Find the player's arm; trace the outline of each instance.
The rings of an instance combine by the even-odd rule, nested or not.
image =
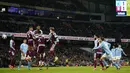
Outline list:
[[[126,57],[127,55],[122,48],[122,52]]]
[[[56,36],[56,32],[54,35],[56,39],[55,44],[59,42],[59,39],[57,35]]]
[[[103,44],[101,43],[100,42],[99,46],[98,46],[92,49],[94,49],[95,50],[103,47]]]
[[[10,44],[10,49],[11,47],[14,51],[15,49],[13,46],[13,41],[11,39]]]
[[[36,39],[37,36],[36,31],[35,29],[32,33],[33,33],[32,36],[33,34],[33,39]]]
[[[48,43],[50,41],[52,36],[50,32],[49,35],[49,37],[47,41]]]
[[[22,49],[23,47],[23,45],[21,43],[20,50],[23,56],[25,55]]]
[[[43,34],[43,32],[44,31],[40,30],[41,34]]]
[[[108,45],[109,49],[111,46],[111,44],[109,42]]]
[[[94,48],[98,47],[97,46],[97,42],[95,40],[94,42]]]

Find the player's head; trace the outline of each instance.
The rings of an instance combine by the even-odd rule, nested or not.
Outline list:
[[[99,37],[99,35],[95,34],[94,35],[94,39],[100,38]]]
[[[112,48],[115,49],[115,45],[113,45]]]
[[[24,38],[23,43],[25,43],[26,45],[27,41],[26,38],[25,40]]]
[[[55,28],[54,30],[54,27],[50,27],[49,30],[50,28],[50,32],[54,32]]]
[[[121,46],[122,45],[118,44],[118,47],[121,48]]]
[[[32,25],[31,27],[30,25],[29,30],[32,31],[33,29]]]
[[[100,36],[98,39],[99,41],[100,42],[104,41],[104,37]]]
[[[39,24],[36,28],[38,29],[36,30],[41,30],[39,29],[41,28]]]

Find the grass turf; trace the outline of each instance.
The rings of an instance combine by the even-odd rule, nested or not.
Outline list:
[[[129,73],[130,71],[130,67],[129,66],[123,67],[119,70],[115,70],[117,69],[115,67],[111,67],[108,69],[103,71],[99,69],[101,69],[101,67],[97,67],[97,71],[96,69],[94,72],[93,67],[50,67],[47,71],[46,68],[43,68],[43,70],[38,70],[38,68],[37,67],[33,68],[31,68],[31,70],[26,69],[28,68],[21,68],[21,70],[17,70],[17,68],[15,68],[12,70],[8,68],[0,68],[0,73]]]

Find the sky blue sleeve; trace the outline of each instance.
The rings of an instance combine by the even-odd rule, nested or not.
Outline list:
[[[111,46],[111,44],[109,42],[108,45],[109,49]]]
[[[23,49],[23,45],[21,43],[20,48],[21,49]]]
[[[123,49],[121,49],[122,53],[126,56],[126,54]]]

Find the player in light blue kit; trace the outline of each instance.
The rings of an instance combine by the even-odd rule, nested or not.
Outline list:
[[[117,47],[114,47],[117,45],[114,45],[111,50],[113,58],[112,58],[115,62],[116,60],[116,52],[115,52]]]
[[[121,45],[118,45],[118,48],[116,48],[116,61],[119,66],[121,66],[120,61],[120,60],[122,56],[122,52],[126,57],[127,55],[126,54],[121,47]]]
[[[110,48],[111,44],[103,40],[105,39],[103,37],[99,37],[99,43],[100,43],[98,47],[94,48],[95,49],[102,48],[104,51],[105,52],[100,59],[103,60],[106,58],[110,60],[111,62],[112,60],[113,65],[118,69],[119,69],[121,68],[117,65],[119,64],[115,64],[117,63],[113,61],[112,58],[112,51],[111,53]]]
[[[27,43],[26,45],[27,41],[28,40],[24,39],[22,44],[20,45],[21,57],[20,61],[19,62],[18,70],[20,70],[22,60],[25,60],[27,51],[28,50],[28,46]]]

